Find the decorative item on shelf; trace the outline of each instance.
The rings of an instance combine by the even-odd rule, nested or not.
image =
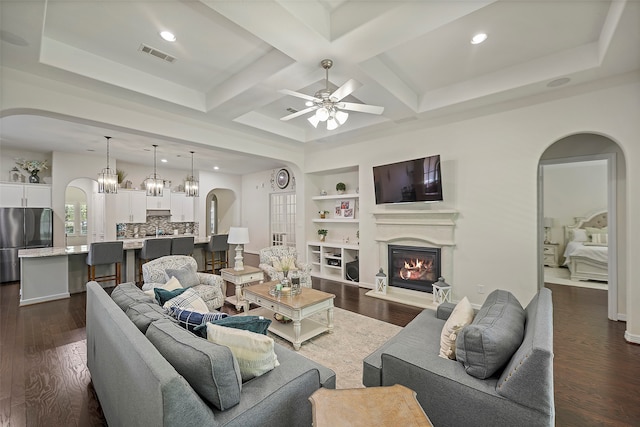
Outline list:
[[[346,190],[346,185],[342,182],[340,182],[336,184],[336,190],[338,193],[339,194],[343,194]]]
[[[186,178],[185,183],[185,192],[186,197],[199,197],[199,182],[195,179],[194,174],[194,151],[190,151],[191,155],[191,175]]]
[[[387,293],[387,286],[388,284],[387,277],[384,273],[382,268],[380,268],[378,273],[376,274],[375,279],[375,292],[377,293],[386,295]]]
[[[9,176],[9,181],[12,182],[23,182],[24,178],[18,168],[14,166],[10,171]]]
[[[356,232],[356,237],[358,240],[356,243],[359,245],[359,228]]]
[[[550,240],[550,231],[553,226],[553,218],[549,217],[544,217],[543,221],[545,233],[544,238],[544,243],[548,245],[551,241]]]
[[[320,216],[321,219],[325,219],[330,212],[326,210],[322,210],[318,212]]]
[[[244,227],[230,227],[227,242],[229,244],[233,244],[237,245],[235,249],[236,252],[234,270],[239,271],[244,270],[243,258],[242,253],[242,245],[246,244],[250,242],[248,228]]]
[[[39,183],[40,181],[38,174],[39,171],[48,169],[47,160],[33,160],[27,161],[23,159],[17,159],[16,165],[26,171],[30,173],[29,179],[28,179],[30,183]]]
[[[326,190],[324,189],[323,188],[320,192],[321,197],[322,196],[326,196],[328,194]]]
[[[148,177],[144,182],[147,197],[163,197],[164,181],[157,173],[156,164],[157,144],[153,144],[154,150],[154,169],[153,174]]]
[[[319,229],[317,232],[319,236],[321,242],[324,242],[328,233],[328,230],[326,229]]]
[[[436,304],[440,304],[446,301],[449,302],[451,301],[451,285],[448,284],[443,277],[439,277],[437,282],[432,284],[433,292],[433,302]]]
[[[126,188],[124,179],[128,174],[124,170],[116,168],[116,172],[117,178],[118,183],[121,188]]]

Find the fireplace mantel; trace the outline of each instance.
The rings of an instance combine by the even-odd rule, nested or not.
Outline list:
[[[436,247],[441,249],[441,275],[449,282],[453,282],[453,250],[455,246],[455,238],[454,233],[458,211],[451,210],[387,209],[389,210],[371,212],[375,219],[375,240],[378,244],[379,264],[386,272],[388,268],[387,264],[388,248],[389,244],[415,246]],[[421,307],[435,308],[432,302],[432,294],[399,288],[390,285],[387,295],[379,295],[374,292],[368,292],[367,295],[378,297]]]

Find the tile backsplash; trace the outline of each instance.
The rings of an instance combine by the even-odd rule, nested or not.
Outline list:
[[[155,216],[149,215],[146,223],[122,223],[116,224],[117,239],[136,238],[141,238],[147,236],[156,236],[156,228],[159,233],[165,235],[174,234],[174,230],[178,230],[178,234],[191,234],[198,235],[199,231],[199,227],[198,222],[170,222],[170,216]]]

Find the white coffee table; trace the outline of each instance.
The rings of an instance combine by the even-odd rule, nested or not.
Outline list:
[[[335,295],[317,290],[303,287],[301,293],[295,296],[285,295],[279,298],[269,294],[269,290],[277,282],[268,282],[263,284],[259,284],[244,288],[244,312],[247,313],[251,303],[262,307],[251,312],[251,314],[261,315],[272,320],[269,331],[292,343],[295,350],[300,350],[301,343],[324,332],[332,332],[333,326],[333,302]],[[327,320],[326,324],[309,319],[309,316],[326,310]],[[275,312],[293,320],[288,323],[282,323],[272,318]]]

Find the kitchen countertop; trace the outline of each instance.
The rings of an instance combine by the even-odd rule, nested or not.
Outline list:
[[[77,246],[56,247],[25,249],[19,250],[18,255],[19,258],[35,258],[59,256],[79,254],[87,254],[89,251],[89,245],[75,245]],[[155,238],[155,236],[145,238],[123,239],[118,241],[123,241],[123,250],[131,250],[142,249],[143,241],[149,238]],[[209,242],[210,238],[208,237],[201,237],[195,236],[195,244],[205,244]],[[185,237],[185,235],[167,235],[158,237],[162,238]]]

